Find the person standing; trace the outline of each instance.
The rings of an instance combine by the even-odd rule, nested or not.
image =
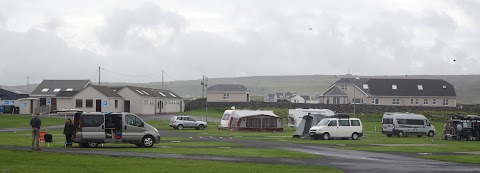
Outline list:
[[[72,138],[74,134],[74,127],[72,122],[71,119],[67,119],[67,121],[64,128],[63,134],[65,135],[66,139],[66,147],[71,147],[72,145]]]
[[[39,117],[38,116],[40,115],[36,115],[31,119],[30,124],[31,128],[32,126],[32,150],[40,150],[40,133],[41,121]]]
[[[460,141],[461,139],[461,132],[463,128],[460,122],[459,121],[456,127],[457,133],[456,134],[457,136],[456,137],[457,141]]]

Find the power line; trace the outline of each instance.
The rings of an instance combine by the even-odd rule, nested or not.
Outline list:
[[[132,77],[144,77],[156,75],[162,73],[162,71],[154,73],[142,75],[132,75],[124,74],[108,70],[104,68],[102,68],[102,70],[115,74],[123,76]]]

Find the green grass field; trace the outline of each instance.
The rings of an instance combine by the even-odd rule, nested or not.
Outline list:
[[[13,115],[5,114],[0,114],[0,128],[13,128],[26,127],[30,127],[30,121],[32,117],[30,116]],[[45,117],[45,114],[44,116],[40,116],[40,118],[42,122],[42,127],[56,125],[64,124],[65,123],[65,119],[59,118]]]
[[[81,169],[81,172],[100,172],[104,173],[113,172],[194,172],[198,173],[227,172],[263,172],[267,173],[274,172],[278,173],[287,172],[343,172],[329,167],[311,166],[294,166],[288,165],[266,164],[239,163],[214,161],[192,160],[166,159],[136,158],[95,156],[55,153],[22,151],[16,151],[0,150],[0,169],[10,172],[41,172],[50,173],[77,172]]]

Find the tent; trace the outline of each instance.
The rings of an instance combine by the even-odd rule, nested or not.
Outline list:
[[[304,116],[300,123],[297,127],[297,129],[294,134],[293,137],[301,137],[308,136],[310,128],[314,126],[319,123],[322,119],[327,117],[331,117],[331,115],[317,114],[309,114]]]
[[[220,124],[227,124],[227,128],[233,130],[239,130],[260,131],[283,131],[282,124],[282,118],[274,114],[273,111],[246,110],[227,110],[224,116],[221,121],[225,121]],[[225,116],[228,115],[228,119],[227,116]]]

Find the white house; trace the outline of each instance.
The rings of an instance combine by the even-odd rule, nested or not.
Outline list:
[[[184,102],[182,98],[173,92],[168,90],[163,90],[148,88],[130,86],[126,86],[116,91],[118,94],[124,98],[124,112],[131,112],[137,114],[156,114],[165,113],[184,112]]]
[[[112,89],[108,87],[104,86],[90,85],[82,90],[77,92],[73,91],[61,91],[56,95],[57,103],[57,109],[79,109],[85,112],[123,112],[123,108],[124,99]]]

